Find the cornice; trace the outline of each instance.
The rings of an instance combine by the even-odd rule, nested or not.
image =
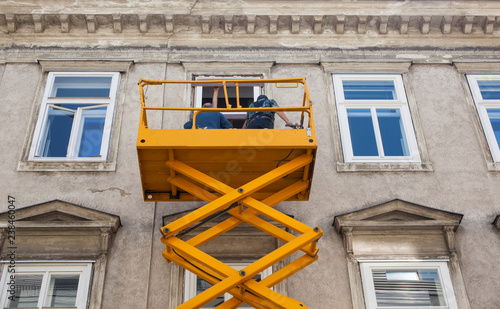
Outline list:
[[[393,34],[405,35],[410,33],[423,35],[439,32],[444,35],[459,34],[480,36],[500,33],[500,9],[487,12],[483,15],[463,13],[459,15],[454,11],[449,11],[445,14],[430,13],[423,15],[417,15],[409,11],[404,15],[385,12],[368,12],[361,10],[355,13],[329,14],[319,13],[311,16],[303,13],[288,14],[277,11],[274,15],[258,14],[234,13],[224,10],[223,14],[192,13],[178,14],[172,13],[164,14],[156,12],[152,13],[98,13],[94,12],[42,13],[8,13],[0,14],[0,36],[22,34],[58,35],[75,33],[80,34],[142,34],[175,33],[181,31],[185,33],[208,34],[219,31],[229,35],[235,32],[249,35],[260,34],[277,35],[294,35],[304,33],[315,35],[329,34],[340,35],[347,33],[354,33],[361,35],[374,32],[380,35]]]

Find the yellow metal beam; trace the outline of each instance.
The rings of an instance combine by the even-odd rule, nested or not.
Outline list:
[[[193,273],[204,280],[214,285],[221,281],[221,278],[214,274],[211,274],[209,269],[203,269],[203,266],[197,265],[193,262],[188,262],[183,258],[173,253],[167,255],[168,259],[169,259],[185,269]],[[240,288],[234,288],[228,291],[241,305],[244,302],[249,304],[256,308],[260,309],[264,309],[275,308],[275,306],[271,303],[250,293],[242,293]]]
[[[220,223],[206,231],[193,237],[186,241],[189,244],[198,247],[223,234],[235,227],[243,222],[246,222],[267,233],[274,237],[283,241],[288,242],[297,237],[258,217],[259,212],[249,209],[245,212],[241,212],[237,209],[232,209],[227,212],[233,216]],[[174,180],[170,180],[184,190],[192,190],[191,193],[195,192],[200,196],[207,197],[210,202],[218,197],[191,183],[184,179],[178,178]],[[281,199],[286,199],[288,194],[294,194],[301,191],[307,185],[299,182],[279,192],[265,200],[261,203],[268,201],[272,203],[277,203]],[[316,248],[304,248],[303,251],[312,256],[316,254]],[[277,196],[281,194],[281,198]],[[267,206],[275,206],[271,204]]]
[[[305,255],[294,261],[260,281],[261,284],[267,287],[272,287],[314,262],[318,259],[317,255],[313,257]],[[236,297],[234,297],[214,308],[216,309],[227,309],[236,308],[244,303]]]
[[[168,166],[198,182],[202,183],[215,190],[226,194],[219,198],[162,228],[166,237],[172,235],[184,229],[205,218],[222,209],[229,204],[239,201],[271,183],[310,163],[313,157],[309,155],[302,155],[296,158],[242,186],[238,189],[234,189],[217,181],[205,174],[198,171],[179,161],[165,162]]]
[[[274,254],[269,255],[253,263],[245,269],[257,263],[257,265],[249,269],[252,273],[245,273],[242,276],[242,271],[237,271],[198,249],[187,244],[176,237],[162,238],[162,242],[173,248],[185,258],[195,262],[211,270],[226,278],[212,287],[181,305],[176,309],[188,309],[199,308],[235,287],[246,281],[248,290],[271,302],[280,309],[295,308],[305,308],[296,301],[278,293],[254,281],[252,277],[266,269],[281,259],[293,253],[296,246],[300,246],[311,234],[299,240],[287,245],[292,248],[292,252],[288,252],[289,248],[281,249],[285,247],[283,246],[273,252]],[[171,254],[165,251],[163,256]],[[313,235],[319,237],[322,235]]]

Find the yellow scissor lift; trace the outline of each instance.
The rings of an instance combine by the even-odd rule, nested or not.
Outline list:
[[[143,192],[145,201],[207,201],[205,205],[160,229],[164,235],[161,240],[166,246],[163,255],[168,262],[174,262],[212,284],[210,288],[182,304],[177,309],[188,309],[199,308],[227,292],[234,296],[216,308],[236,308],[245,303],[257,308],[307,308],[304,304],[271,290],[273,286],[317,260],[317,241],[322,235],[322,231],[317,227],[312,228],[274,209],[275,205],[283,201],[308,201],[317,146],[311,104],[305,78],[283,79],[187,81],[157,81],[141,79],[139,83],[141,98],[141,112],[137,146]],[[236,270],[197,248],[245,222],[273,236],[285,244],[241,270]],[[299,112],[302,129],[218,129],[196,129],[196,115],[201,112],[243,112],[256,111],[283,111],[290,115]],[[184,84],[188,87],[221,85],[225,95],[226,108],[147,107],[145,101],[144,86],[162,84]],[[292,90],[298,106],[273,108],[242,108],[239,103],[239,87],[256,85],[255,84]],[[190,111],[194,113],[192,129],[152,129],[148,127],[147,112],[152,110],[167,111]],[[223,212],[232,216],[228,219],[189,239],[182,239],[183,232],[208,220],[213,216]],[[299,257],[259,282],[251,278],[297,251],[302,253]],[[231,109],[228,99],[228,87],[235,87],[237,105]],[[263,215],[296,233],[290,233],[263,219]],[[213,177],[222,173],[224,177]],[[216,178],[223,178],[223,182]]]

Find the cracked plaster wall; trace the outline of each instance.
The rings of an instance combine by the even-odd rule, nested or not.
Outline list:
[[[457,232],[457,248],[471,308],[493,308],[500,301],[497,260],[500,252],[500,237],[491,224],[498,213],[500,174],[487,168],[488,153],[464,77],[452,63],[461,61],[481,63],[498,61],[498,21],[489,17],[500,15],[499,1],[430,2],[371,1],[367,3],[334,1],[310,1],[307,8],[300,10],[301,1],[291,3],[278,1],[265,5],[258,1],[232,1],[223,7],[230,19],[221,14],[221,2],[197,1],[106,1],[76,1],[64,7],[59,1],[44,2],[44,7],[36,1],[5,1],[0,5],[0,92],[6,94],[0,98],[4,111],[0,115],[2,153],[0,186],[2,194],[15,196],[19,206],[27,206],[56,198],[119,215],[123,226],[118,232],[109,256],[103,304],[103,308],[163,308],[169,297],[167,281],[171,269],[160,254],[164,247],[159,240],[163,216],[197,207],[200,203],[146,203],[142,200],[135,148],[139,113],[137,81],[141,78],[183,80],[189,76],[181,63],[190,61],[259,62],[264,60],[274,62],[269,74],[271,78],[306,76],[313,103],[319,148],[310,202],[284,203],[277,208],[312,226],[320,225],[326,235],[320,240],[320,260],[288,279],[288,292],[291,297],[302,300],[311,308],[351,308],[346,261],[341,238],[331,226],[334,216],[394,198],[399,198],[440,209],[464,214],[464,219]],[[29,135],[29,121],[44,85],[38,59],[76,59],[133,60],[121,94],[123,114],[120,126],[113,136],[119,139],[116,172],[18,172],[16,168]],[[336,172],[336,147],[341,142],[332,125],[334,106],[329,73],[318,64],[323,61],[360,61],[366,63],[379,60],[412,62],[405,87],[414,94],[425,142],[433,168],[433,172]],[[159,107],[170,99],[168,91],[150,89],[148,95]],[[157,117],[151,120],[165,126],[183,123],[185,115],[173,119]],[[173,24],[168,24],[165,14],[157,12],[158,8],[172,8]],[[176,92],[175,99],[186,104],[187,92]],[[340,33],[337,18],[345,14],[344,31]],[[386,35],[380,21],[388,15]],[[407,33],[402,17],[410,15]],[[253,32],[247,21],[256,15]],[[95,15],[93,32],[88,16]],[[139,4],[144,12],[136,12]]]

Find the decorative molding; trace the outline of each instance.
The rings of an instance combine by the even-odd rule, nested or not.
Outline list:
[[[132,60],[100,60],[102,61],[96,60],[38,60],[43,72],[108,72],[127,72],[134,63]]]
[[[407,34],[409,30],[409,25],[410,17],[408,16],[401,16],[400,19],[400,26],[399,31],[400,29],[400,34]]]
[[[436,230],[441,230],[445,231],[450,251],[455,250],[453,239],[449,237],[449,233],[456,231],[461,221],[463,215],[461,214],[444,211],[397,199],[386,202],[349,213],[341,215],[335,217],[333,225],[340,234],[346,229],[353,232],[362,230],[375,232],[383,230],[388,231],[405,230],[409,229]]]
[[[203,74],[208,74],[212,75],[214,72],[218,72],[218,74],[226,75],[231,74],[260,74],[267,73],[271,69],[275,62],[253,62],[249,63],[245,62],[244,63],[230,62],[182,62],[183,67],[190,73]]]
[[[335,217],[334,224],[336,231],[343,236],[353,305],[353,309],[365,309],[363,291],[360,274],[359,262],[365,260],[382,260],[387,261],[417,259],[423,261],[434,258],[449,259],[448,265],[459,308],[470,308],[458,260],[458,256],[455,241],[455,232],[459,225],[463,215],[432,208],[397,199],[389,201]]]
[[[465,74],[466,73],[472,74],[475,73],[499,73],[500,71],[500,62],[496,61],[488,62],[490,61],[484,61],[484,60],[480,62],[453,62],[454,66],[457,68],[458,72]]]
[[[58,200],[51,201],[16,209],[16,260],[74,260],[93,259],[93,274],[92,287],[89,299],[89,309],[101,309],[107,260],[107,254],[111,245],[111,240],[121,225],[119,216],[106,213],[97,210]],[[4,232],[0,235],[4,237],[8,219],[8,212],[2,212],[0,216],[0,229]],[[0,239],[0,257],[5,258],[9,250],[6,244],[1,243],[2,239]]]
[[[350,15],[346,14],[316,15],[283,14],[279,15],[233,14],[223,15],[221,24],[213,22],[220,19],[221,15],[169,14],[143,13],[139,14],[115,12],[96,15],[91,13],[73,13],[65,12],[57,14],[36,14],[14,13],[0,14],[0,20],[5,20],[4,24],[0,23],[0,30],[5,29],[5,33],[12,34],[16,33],[25,34],[30,32],[40,34],[55,35],[57,30],[62,34],[85,31],[89,34],[124,33],[123,29],[127,29],[127,35],[131,35],[136,28],[137,34],[160,33],[172,33],[178,30],[185,32],[187,27],[191,33],[211,33],[216,28],[221,28],[225,34],[237,33],[233,30],[237,24],[247,34],[256,34],[257,20],[260,27],[267,27],[267,34],[283,34],[312,33],[316,35],[331,35],[330,31],[339,34],[345,34],[348,29],[360,35],[371,33],[386,34],[402,34],[427,35],[431,33],[477,35],[490,35],[499,31],[500,19],[495,15],[444,15],[440,14],[432,15],[406,15],[390,14]],[[234,21],[237,16],[244,16],[238,22]],[[292,22],[283,22],[287,20]]]
[[[389,62],[380,62],[376,61],[372,62],[325,62],[321,62],[322,68],[329,73],[372,73],[370,72],[379,73],[406,73],[411,65],[411,61]]]

